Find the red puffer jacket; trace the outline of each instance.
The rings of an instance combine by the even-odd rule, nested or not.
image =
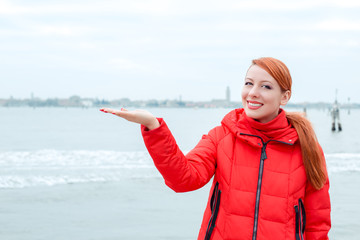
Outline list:
[[[301,151],[295,129],[290,126],[282,109],[275,119],[266,124],[262,124],[248,117],[242,109],[235,109],[225,116],[221,125],[211,130],[208,135],[204,135],[196,147],[185,156],[178,147],[170,131],[163,120],[159,118],[160,127],[149,131],[142,125],[142,133],[147,148],[157,168],[165,179],[165,183],[176,192],[182,192],[191,191],[202,187],[214,176],[213,183],[199,234],[198,239],[216,239],[263,240],[274,239],[278,240],[303,239],[309,240],[328,239],[328,232],[330,228],[330,215],[329,180],[321,190],[315,190],[307,180],[301,155]]]

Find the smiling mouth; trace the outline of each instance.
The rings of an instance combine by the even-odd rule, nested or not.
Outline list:
[[[254,103],[248,102],[249,105],[254,107],[258,107],[262,106],[262,104],[256,103]]]
[[[251,102],[247,101],[248,107],[248,108],[252,109],[256,109],[260,108],[263,104],[259,103]]]

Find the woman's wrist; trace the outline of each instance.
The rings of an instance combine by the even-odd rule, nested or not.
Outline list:
[[[152,130],[159,127],[160,125],[159,120],[158,122],[157,118],[154,117],[154,118],[149,124],[145,125],[149,130]]]

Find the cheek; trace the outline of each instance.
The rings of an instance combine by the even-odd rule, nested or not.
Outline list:
[[[281,103],[281,99],[279,95],[266,95],[268,96],[264,97],[268,103],[275,107],[280,107]]]
[[[241,95],[242,99],[246,99],[246,98],[248,94],[248,93],[247,89],[243,88],[241,92]]]
[[[275,104],[280,103],[281,99],[281,92],[277,92],[276,90],[271,90],[273,91],[267,91],[262,94],[262,97],[267,101],[275,103]]]

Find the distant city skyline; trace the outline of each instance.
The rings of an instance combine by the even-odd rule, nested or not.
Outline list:
[[[7,98],[0,97],[0,103],[8,100],[31,101],[31,100],[35,101],[40,100],[40,101],[53,100],[61,100],[75,98],[79,98],[85,100],[89,99],[101,101],[109,101],[128,100],[134,102],[148,102],[155,101],[159,102],[166,101],[189,102],[218,102],[237,103],[241,104],[241,100],[235,101],[229,100],[228,95],[225,96],[225,98],[216,98],[200,100],[183,99],[181,95],[170,98],[163,98],[133,99],[125,97],[111,98],[104,98],[83,96],[76,94],[66,97],[60,97],[56,96],[43,98],[31,94],[30,97],[18,98],[11,95]],[[335,98],[328,101],[304,101],[296,102],[290,100],[288,104],[302,105],[311,104],[320,104],[324,103],[329,104],[333,104],[336,100],[336,102],[342,105],[352,105],[350,104],[360,105],[360,102],[353,102],[348,99],[342,102],[337,100]]]
[[[332,102],[335,98],[335,89],[338,89],[338,102],[360,102],[360,69],[357,64],[360,50],[360,2],[351,0],[308,0],[300,1],[234,0],[214,1],[196,0],[192,1],[136,0],[131,1],[119,0],[98,1],[82,0],[45,1],[39,0],[27,1],[0,0],[0,98],[27,98],[32,94],[43,99],[56,97],[65,98],[75,95],[92,98],[107,99],[129,98],[134,99],[171,99],[181,95],[184,100],[201,101],[223,98],[226,86],[231,87],[231,101],[240,101],[243,81],[252,59],[264,56],[272,56],[285,62],[289,68],[293,78],[293,90],[291,102]]]
[[[159,100],[155,99],[145,100],[132,100],[128,98],[114,99],[83,98],[75,95],[68,98],[51,98],[43,99],[35,97],[32,94],[31,98],[23,99],[10,98],[8,99],[0,99],[0,107],[29,107],[33,108],[44,107],[63,107],[67,108],[71,107],[82,108],[91,108],[93,107],[98,108],[107,106],[116,108],[125,107],[129,109],[134,108],[195,108],[238,108],[242,107],[242,103],[239,101],[230,101],[228,88],[227,87],[226,95],[226,99],[214,99],[207,101],[190,101],[182,100],[181,96],[177,99],[165,99]],[[307,108],[330,109],[334,107],[334,102],[313,102],[293,103],[289,102],[286,106],[286,108],[295,108],[302,111]],[[360,103],[351,103],[340,103],[338,106],[345,109],[360,109]]]
[[[91,96],[82,96],[78,94],[73,94],[69,96],[65,96],[61,97],[57,96],[47,97],[43,98],[34,94],[34,92],[31,92],[29,97],[18,98],[19,99],[34,99],[38,98],[43,100],[46,99],[66,98],[70,98],[75,96],[83,98],[99,99],[108,100],[129,99],[133,101],[144,101],[155,100],[159,101],[168,100],[189,101],[200,102],[202,101],[225,100],[228,102],[241,102],[241,99],[235,100],[232,101],[231,96],[231,90],[229,86],[226,86],[223,98],[219,98],[203,99],[199,100],[187,99],[183,99],[182,95],[175,96],[168,98],[151,98],[133,99],[128,97],[106,98],[102,98]],[[339,101],[338,95],[338,91],[336,88],[332,99],[330,98],[326,101],[302,101],[296,102],[291,100],[290,103],[298,104],[303,103],[309,102],[310,103],[320,103],[318,102],[332,103],[336,100],[341,103],[343,104],[356,103],[360,103],[360,100],[359,102],[355,102],[351,101],[351,98],[348,98],[343,101]],[[4,99],[15,98],[14,96],[10,95],[8,98],[0,97],[0,99]]]

